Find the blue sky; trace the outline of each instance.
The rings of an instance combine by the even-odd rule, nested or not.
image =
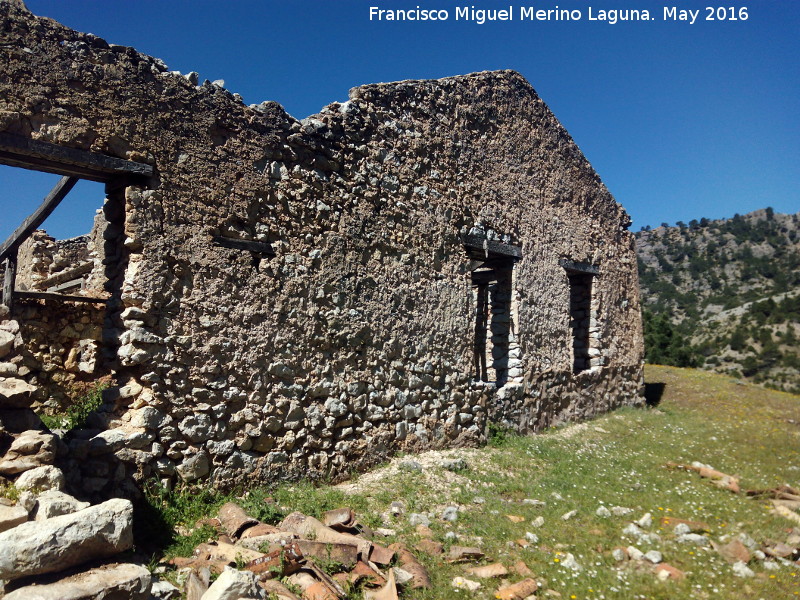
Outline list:
[[[723,2],[723,6],[747,7],[747,21],[706,21],[705,2],[683,1],[674,7],[701,11],[695,23],[663,21],[663,7],[674,5],[641,0],[534,2],[476,0],[470,4],[444,0],[392,1],[370,0],[271,0],[194,1],[27,0],[27,6],[35,13],[163,59],[172,70],[199,71],[201,79],[224,79],[229,90],[241,94],[247,103],[276,100],[298,119],[317,112],[328,103],[346,99],[349,88],[371,82],[440,77],[490,69],[515,69],[527,78],[565,126],[610,190],[634,218],[634,229],[702,217],[719,218],[770,206],[779,212],[800,212],[800,2],[789,0]],[[58,177],[2,167],[0,171],[0,238],[4,238],[39,202]],[[88,231],[94,209],[102,203],[102,185],[82,181],[45,225],[55,237],[68,237]],[[474,23],[454,20],[455,7],[502,8],[531,6],[581,10],[581,21],[501,22]],[[443,22],[370,22],[369,7],[447,9],[451,18]],[[648,9],[655,20],[611,24],[587,19],[590,5],[595,15],[602,9]]]

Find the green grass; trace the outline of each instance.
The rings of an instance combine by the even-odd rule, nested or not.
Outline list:
[[[15,487],[13,483],[2,481],[0,484],[0,498],[4,498],[11,501],[15,503],[19,500],[20,494],[20,490]]]
[[[215,490],[199,486],[188,486],[175,490],[166,489],[158,482],[153,479],[144,486],[144,498],[135,506],[134,532],[137,548],[148,553],[152,553],[157,557],[191,556],[193,549],[199,544],[207,542],[216,536],[214,529],[208,525],[196,526],[199,520],[213,515],[227,501],[234,499],[232,495],[221,493]]]
[[[39,415],[42,422],[48,429],[52,430],[57,429],[70,430],[83,428],[90,414],[101,406],[102,402],[102,392],[107,387],[107,383],[100,382],[94,385],[87,390],[85,394],[79,397],[69,406],[65,412],[51,415],[43,414]]]
[[[353,495],[345,495],[340,488],[302,483],[282,486],[269,492],[278,505],[265,504],[266,490],[252,490],[240,502],[252,515],[275,520],[277,511],[299,510],[318,517],[327,509],[350,505],[368,525],[379,526],[392,500],[403,500],[407,512],[428,512],[438,516],[445,505],[459,504],[462,509],[455,524],[433,518],[431,527],[437,540],[446,545],[480,545],[488,563],[498,561],[509,567],[522,559],[545,589],[558,592],[563,599],[578,600],[791,598],[800,595],[800,567],[784,567],[768,572],[759,561],[750,562],[756,576],[745,580],[734,576],[729,565],[714,550],[677,543],[671,530],[660,526],[659,517],[666,516],[707,522],[711,540],[746,533],[760,543],[770,540],[784,541],[793,524],[768,512],[766,502],[720,489],[692,472],[667,469],[664,463],[700,461],[724,472],[741,476],[741,489],[770,488],[785,483],[800,485],[800,427],[786,420],[800,421],[800,397],[740,383],[708,372],[664,367],[647,367],[646,378],[653,390],[663,385],[663,397],[656,408],[623,409],[583,425],[571,426],[528,438],[496,431],[491,446],[475,451],[463,451],[470,468],[452,474],[437,466],[426,467],[424,472],[399,470],[391,479],[381,480]],[[610,554],[616,546],[661,550],[665,562],[687,573],[683,581],[658,582],[649,569],[619,565]],[[429,569],[435,589],[405,596],[421,600],[456,600],[466,596],[450,587],[452,578],[459,575],[470,578],[463,565],[452,565],[437,557],[415,552]],[[655,517],[651,531],[661,536],[662,542],[648,546],[622,535],[622,528],[648,511]],[[403,541],[412,548],[420,539],[404,517],[383,524],[398,531],[395,537],[381,542]],[[168,508],[171,522],[187,522],[203,512],[195,501]],[[599,517],[594,513],[600,505],[629,507],[635,511],[627,517]],[[470,598],[493,599],[497,582],[482,581],[483,587]],[[524,548],[515,543],[529,531],[538,534],[539,542]],[[569,552],[583,568],[574,572],[561,566]],[[523,499],[537,499],[547,503],[540,507],[524,503]],[[542,515],[545,525],[535,529],[531,522]],[[506,515],[524,516],[525,522],[513,523]],[[210,510],[219,505],[219,499],[201,504]],[[578,513],[566,522],[560,517],[573,509]],[[447,485],[430,484],[451,477]],[[477,495],[485,500],[480,504],[473,502]],[[457,542],[445,536],[454,531]],[[511,574],[511,583],[522,578]]]

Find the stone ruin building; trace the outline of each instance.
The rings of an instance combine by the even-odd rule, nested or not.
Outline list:
[[[19,0],[0,0],[0,163],[64,175],[43,204],[0,248],[5,267],[0,329],[0,391],[8,398],[0,412],[7,435],[29,423],[8,399],[24,395],[38,412],[59,411],[100,378],[111,383],[86,427],[65,436],[60,459],[75,488],[94,495],[129,494],[146,478],[169,482],[207,480],[218,486],[302,476],[337,478],[386,458],[391,452],[481,443],[491,422],[527,433],[642,401],[643,348],[636,262],[630,221],[560,123],[524,78],[512,71],[485,72],[436,80],[364,85],[310,117],[297,121],[273,101],[250,106],[218,84],[168,70],[162,61],[31,14]],[[79,178],[104,182],[106,198],[90,235],[58,242],[35,228]],[[15,198],[35,211],[37,199]]]

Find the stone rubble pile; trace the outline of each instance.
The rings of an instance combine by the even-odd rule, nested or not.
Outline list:
[[[362,588],[366,600],[395,600],[414,590],[431,588],[431,582],[427,570],[403,544],[381,545],[374,540],[383,534],[359,523],[351,509],[345,508],[328,511],[319,519],[297,512],[290,513],[276,527],[249,517],[236,503],[227,503],[220,508],[218,517],[202,523],[216,528],[217,540],[197,546],[191,558],[176,557],[169,562],[178,569],[178,577],[188,600],[232,600],[239,597],[258,598],[276,597],[282,600],[342,600],[352,588]],[[291,589],[302,590],[300,597]],[[212,573],[219,576],[211,583]],[[337,572],[331,575],[331,565]]]
[[[646,530],[654,524],[650,518],[646,527],[639,526],[636,522],[630,523],[622,530],[622,536],[634,539],[636,545],[618,546],[612,552],[612,556],[621,566],[639,569],[651,569],[659,580],[682,579],[687,575],[664,561],[663,551],[652,548],[644,552],[640,547],[657,546],[668,552],[676,545],[688,545],[715,552],[731,565],[731,572],[738,577],[752,577],[756,573],[749,567],[758,564],[765,570],[775,570],[783,566],[790,566],[800,561],[800,528],[790,530],[785,543],[767,539],[760,544],[745,533],[723,535],[714,540],[709,534],[710,528],[707,523],[671,517],[662,517],[659,523],[661,529],[668,533],[660,535]]]
[[[35,388],[19,379],[7,378],[0,381],[0,593],[7,600],[76,600],[114,597],[150,600],[151,574],[141,565],[115,562],[115,557],[133,546],[133,504],[127,499],[111,499],[93,506],[67,493],[64,472],[54,464],[67,449],[57,436],[44,430],[30,406]],[[27,429],[37,424],[40,429]]]

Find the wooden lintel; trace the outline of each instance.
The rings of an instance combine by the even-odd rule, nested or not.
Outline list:
[[[522,256],[521,248],[517,246],[500,242],[496,240],[490,240],[485,237],[477,235],[465,235],[462,240],[463,244],[466,248],[479,251],[485,256],[491,257],[493,255],[498,255],[521,260]]]
[[[491,270],[481,271],[473,271],[471,277],[471,281],[474,286],[481,286],[498,280],[499,274],[496,270],[492,269]]]
[[[78,178],[74,177],[64,176],[45,198],[36,211],[26,218],[0,247],[0,261],[8,255],[16,250],[27,238],[53,211],[77,182]]]
[[[490,255],[490,259],[483,262],[482,267],[489,269],[496,269],[501,270],[510,268],[510,262],[512,258],[507,256],[501,255]]]
[[[600,270],[599,266],[584,262],[577,262],[566,259],[559,259],[559,265],[569,272],[596,275],[600,276]]]
[[[0,164],[37,170],[101,182],[108,182],[119,176],[149,177],[153,176],[153,166],[93,152],[71,148],[8,133],[0,132]]]
[[[59,300],[61,301],[91,303],[106,303],[108,299],[102,298],[97,298],[81,296],[73,296],[56,293],[44,292],[39,292],[19,291],[15,290],[13,293],[13,298],[24,299]]]
[[[244,250],[275,257],[275,253],[270,244],[261,242],[224,237],[220,236],[213,236],[212,240],[215,245],[233,249]]]

